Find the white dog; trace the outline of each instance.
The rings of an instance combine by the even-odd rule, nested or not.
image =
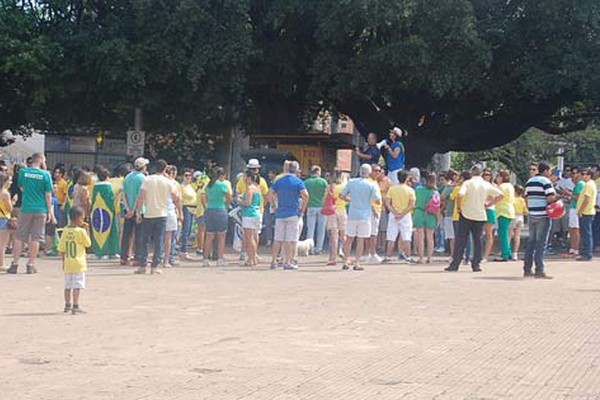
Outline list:
[[[305,239],[307,240],[300,241],[298,242],[297,247],[297,255],[305,257],[309,255],[310,251],[314,248],[314,243],[313,239]]]

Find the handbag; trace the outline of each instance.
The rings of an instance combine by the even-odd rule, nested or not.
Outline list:
[[[321,209],[321,214],[327,216],[334,215],[336,210],[335,200],[332,191],[331,187],[330,187],[325,198],[323,202],[323,205]]]
[[[434,191],[434,192],[427,203],[425,209],[426,212],[432,214],[436,214],[439,212],[441,205],[441,201],[439,195],[437,191]]]

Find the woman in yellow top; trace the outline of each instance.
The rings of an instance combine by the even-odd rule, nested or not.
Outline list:
[[[346,201],[340,198],[340,194],[346,183],[343,174],[341,170],[335,169],[333,173],[330,177],[330,181],[325,196],[331,195],[335,202],[335,214],[327,216],[327,228],[329,232],[330,252],[328,266],[336,265],[339,248],[339,244],[345,242],[345,228],[347,220],[346,205]]]
[[[514,189],[515,193],[515,201],[514,205],[515,211],[515,218],[512,225],[511,230],[511,239],[514,244],[512,248],[513,252],[512,257],[513,260],[518,260],[518,254],[520,245],[521,231],[524,224],[524,216],[528,214],[527,204],[524,198],[524,189],[521,185],[516,185]]]
[[[0,171],[0,269],[4,271],[8,269],[5,265],[5,255],[6,247],[10,238],[11,233],[9,229],[8,222],[11,218],[12,206],[11,195],[10,197],[9,189],[12,183],[12,177]]]
[[[191,236],[194,216],[196,214],[197,198],[196,190],[192,182],[193,174],[193,170],[188,168],[183,172],[183,180],[181,184],[183,219],[180,240],[180,258],[183,260],[190,260],[192,259],[188,252],[188,242]]]
[[[200,173],[196,180],[195,187],[196,185],[196,196],[197,194],[196,211],[197,233],[196,235],[197,247],[196,255],[202,255],[204,246],[205,236],[205,223],[204,218],[205,208],[204,204],[202,200],[205,192],[206,186],[210,180],[208,176],[204,173]]]
[[[510,243],[510,235],[509,231],[512,220],[515,219],[515,191],[513,186],[510,182],[510,173],[506,170],[501,170],[498,174],[497,181],[496,181],[503,195],[502,199],[496,203],[496,209],[498,225],[498,237],[501,248],[501,258],[494,259],[496,261],[507,261],[511,259],[513,254]]]

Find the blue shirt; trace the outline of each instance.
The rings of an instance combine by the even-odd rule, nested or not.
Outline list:
[[[356,178],[350,180],[346,186],[342,190],[340,194],[342,196],[350,196],[349,210],[348,215],[348,220],[370,220],[372,213],[372,201],[380,201],[381,199],[378,188],[366,178]]]
[[[525,186],[525,194],[527,201],[530,217],[547,217],[546,207],[548,203],[547,197],[555,195],[555,191],[550,180],[544,176],[540,175],[536,175],[528,180]]]
[[[137,198],[141,190],[142,185],[145,179],[145,175],[141,172],[136,170],[129,173],[126,177],[123,184],[123,192],[125,195],[127,200],[127,204],[130,210],[134,209]],[[146,206],[142,205],[142,213],[146,212],[145,211],[145,207]]]
[[[394,171],[404,169],[405,165],[405,152],[403,144],[400,142],[395,142],[390,145],[390,147],[386,155],[386,160],[388,171]],[[400,147],[400,152],[397,158],[392,157],[390,153]]]
[[[378,164],[381,155],[380,151],[376,145],[371,146],[369,145],[364,151],[363,153],[372,157],[369,159],[365,159],[364,162],[368,164]]]
[[[275,181],[271,187],[271,190],[277,194],[277,200],[278,204],[277,207],[276,218],[287,218],[300,215],[301,197],[300,192],[307,189],[303,181],[294,175],[288,174]]]

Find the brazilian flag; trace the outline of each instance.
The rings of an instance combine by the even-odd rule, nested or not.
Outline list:
[[[74,183],[72,179],[71,178],[68,182],[67,186],[66,201],[66,207],[65,207],[67,218],[68,218],[72,206],[74,187]]]
[[[115,222],[116,215],[114,206],[115,202],[115,197],[112,186],[109,182],[97,182],[94,186],[92,198],[92,208],[90,220],[92,238],[92,250],[94,254],[98,256],[113,255],[119,254],[119,237],[117,225]]]

